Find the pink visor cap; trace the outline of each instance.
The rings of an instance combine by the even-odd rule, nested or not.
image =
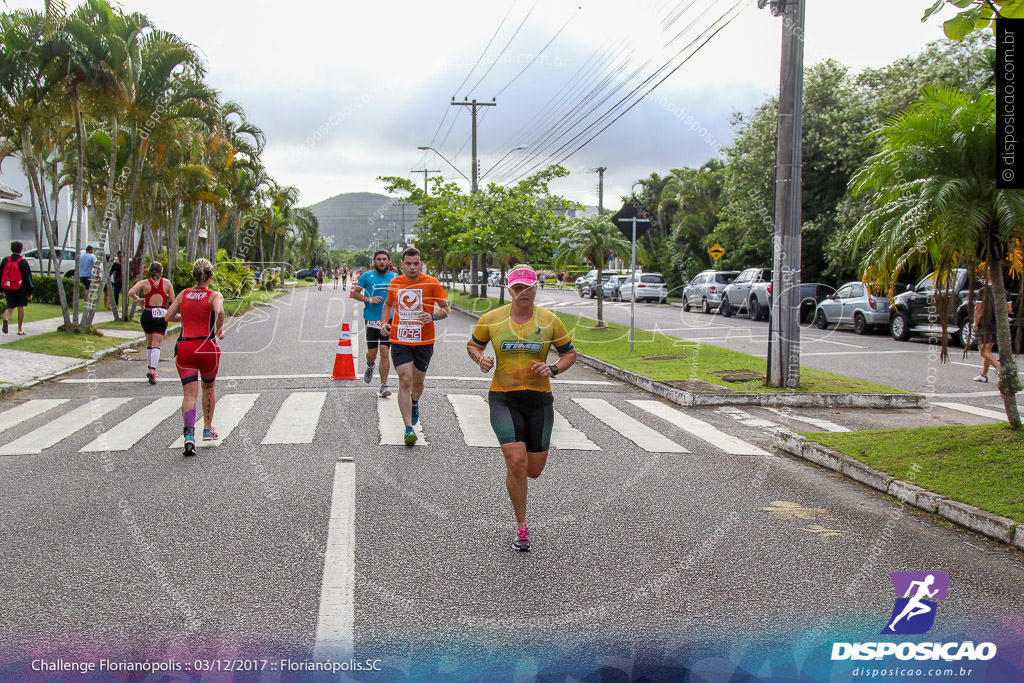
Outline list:
[[[538,285],[538,277],[535,271],[529,268],[519,268],[510,272],[507,279],[508,287],[517,284],[523,284],[531,287]]]

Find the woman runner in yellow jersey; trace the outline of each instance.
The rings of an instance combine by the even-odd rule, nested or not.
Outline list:
[[[527,480],[539,477],[546,463],[554,417],[553,400],[549,379],[568,369],[576,361],[576,351],[562,322],[547,309],[535,305],[538,277],[529,265],[517,265],[508,275],[508,289],[512,300],[510,304],[486,313],[479,319],[467,344],[467,352],[485,374],[495,368],[488,397],[491,425],[501,445],[507,468],[506,485],[516,518],[518,530],[512,547],[520,551],[530,551],[530,536],[526,521]],[[557,362],[547,364],[548,350],[553,346],[558,354]],[[483,355],[488,342],[492,345],[494,357]]]

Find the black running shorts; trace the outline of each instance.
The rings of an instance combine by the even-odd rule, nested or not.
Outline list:
[[[545,452],[549,450],[551,434],[554,420],[553,397],[552,393],[530,390],[505,392],[490,391],[488,395],[490,410],[490,422],[500,444],[519,442],[525,443],[527,452],[534,453]]]
[[[422,372],[426,372],[429,366],[433,351],[433,344],[417,345],[405,345],[391,342],[390,346],[391,352],[392,366],[397,368],[402,365],[412,362],[415,368]]]
[[[166,318],[162,317],[158,318],[153,317],[150,310],[144,310],[140,317],[140,323],[145,334],[157,334],[166,335],[167,323]]]
[[[388,336],[382,334],[379,327],[366,326],[366,341],[367,349],[374,349],[378,347],[378,345],[388,345],[390,344]]]

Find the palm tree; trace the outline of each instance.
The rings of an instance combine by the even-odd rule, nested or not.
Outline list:
[[[601,275],[605,265],[614,256],[625,258],[630,255],[630,245],[607,216],[576,219],[564,230],[557,251],[557,259],[559,263],[577,263],[581,260],[589,261],[597,270],[597,282],[601,282]],[[606,327],[603,318],[603,289],[599,287],[597,291],[597,328]]]
[[[1014,429],[1020,429],[1021,423],[1015,396],[1022,387],[1012,353],[1003,265],[1013,240],[1021,238],[1024,221],[1024,192],[998,189],[993,171],[996,167],[996,112],[994,91],[973,95],[947,87],[926,88],[922,98],[876,133],[881,145],[849,181],[853,194],[875,192],[876,205],[854,228],[851,247],[868,246],[861,264],[865,279],[889,280],[917,265],[938,271],[938,281],[945,280],[956,266],[986,261],[992,278],[997,325],[996,333],[1000,354],[999,387],[1009,422]],[[945,307],[939,304],[945,328]]]

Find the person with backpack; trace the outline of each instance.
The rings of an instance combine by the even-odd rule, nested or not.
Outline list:
[[[0,261],[0,286],[3,290],[6,300],[6,308],[3,313],[2,330],[4,334],[8,333],[10,316],[13,309],[18,309],[18,335],[25,335],[23,328],[25,309],[32,297],[33,289],[31,274],[31,269],[27,261],[21,255],[24,245],[19,241],[12,241],[11,246],[12,254]]]

